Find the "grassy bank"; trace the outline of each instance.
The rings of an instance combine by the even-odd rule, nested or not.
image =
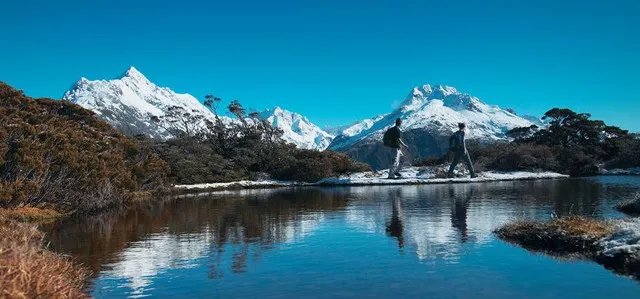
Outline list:
[[[90,297],[83,291],[88,278],[88,271],[82,267],[74,263],[71,259],[47,250],[44,245],[43,236],[34,223],[21,223],[15,219],[47,220],[60,215],[50,210],[42,210],[31,208],[21,210],[0,210],[0,286],[2,286],[2,298],[85,298]]]
[[[544,222],[532,221],[518,221],[504,225],[495,231],[496,235],[503,240],[519,245],[526,249],[558,256],[570,256],[588,259],[592,260],[618,273],[640,278],[640,222],[636,220],[616,220],[606,221],[583,217],[563,217]]]

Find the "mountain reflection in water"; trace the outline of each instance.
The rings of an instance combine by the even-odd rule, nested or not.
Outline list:
[[[588,215],[596,217],[622,217],[611,208],[616,201],[634,193],[638,188],[636,180],[629,184],[604,184],[596,180],[560,180],[552,181],[498,182],[493,183],[415,186],[387,186],[272,189],[217,192],[206,196],[173,198],[139,203],[132,208],[92,217],[81,221],[69,220],[46,227],[51,249],[72,255],[92,270],[96,277],[106,277],[120,287],[126,287],[130,296],[143,295],[153,289],[154,279],[189,269],[203,274],[199,279],[224,280],[232,276],[243,275],[259,268],[267,253],[302,250],[301,258],[308,259],[306,263],[321,264],[330,259],[332,253],[340,253],[348,257],[342,262],[358,264],[360,257],[388,251],[378,240],[385,237],[402,254],[408,254],[421,263],[459,264],[464,256],[484,246],[492,246],[496,241],[491,232],[497,227],[513,219],[532,218],[545,219],[555,215]],[[293,271],[302,266],[291,262],[270,270],[276,275],[280,271]],[[98,278],[94,287],[109,289],[108,282]],[[322,240],[319,244],[309,240]]]

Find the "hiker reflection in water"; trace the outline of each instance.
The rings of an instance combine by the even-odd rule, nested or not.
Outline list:
[[[451,208],[451,219],[452,227],[459,231],[461,238],[461,242],[464,243],[468,241],[467,216],[467,212],[469,207],[469,203],[473,194],[473,190],[474,189],[460,186],[450,186],[449,193],[450,197],[453,201]]]
[[[403,219],[403,215],[400,198],[401,198],[400,189],[394,189],[389,192],[390,197],[392,201],[392,215],[390,220],[387,224],[386,228],[386,232],[389,236],[394,237],[398,240],[398,244],[399,248],[404,248]]]

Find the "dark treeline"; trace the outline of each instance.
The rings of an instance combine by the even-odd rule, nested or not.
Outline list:
[[[221,99],[208,95],[204,103],[215,115],[215,119],[209,120],[178,107],[169,107],[163,117],[153,119],[175,137],[167,141],[150,140],[140,137],[140,141],[152,147],[170,166],[172,179],[179,184],[187,184],[234,181],[244,179],[272,178],[282,180],[314,182],[324,178],[350,172],[363,171],[370,169],[367,165],[353,161],[343,154],[330,151],[318,151],[299,149],[293,145],[285,143],[281,138],[283,131],[274,127],[264,119],[260,119],[257,113],[247,113],[240,103],[234,100],[227,107],[228,111],[235,116],[235,120],[230,122],[222,119],[218,116]]]
[[[576,176],[586,176],[598,174],[600,169],[640,167],[640,139],[638,134],[633,134],[618,127],[606,125],[603,121],[590,119],[591,115],[587,113],[577,113],[568,109],[554,108],[545,113],[543,119],[548,121],[548,126],[544,128],[534,126],[513,129],[506,134],[514,141],[510,142],[502,142],[486,145],[475,142],[470,142],[469,151],[479,169],[485,169],[506,171],[515,170],[549,170]],[[424,165],[429,164],[433,165],[441,163],[441,159],[430,157],[419,162]]]

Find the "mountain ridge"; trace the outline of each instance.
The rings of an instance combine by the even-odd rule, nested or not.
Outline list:
[[[385,130],[394,125],[395,119],[399,118],[403,120],[402,129],[405,133],[405,138],[410,147],[411,154],[417,157],[433,155],[441,156],[445,154],[448,147],[447,141],[450,134],[457,130],[457,124],[462,122],[467,124],[467,138],[486,142],[501,140],[507,140],[506,132],[516,127],[527,127],[533,125],[533,122],[494,105],[489,105],[478,98],[462,92],[451,86],[426,84],[412,89],[400,106],[389,113],[371,119],[367,126],[353,132],[355,134],[339,134],[327,149],[344,152],[353,158],[370,164],[375,168],[388,166],[390,161],[384,148],[380,146],[380,141]]]
[[[83,76],[77,81],[63,94],[62,99],[72,102],[92,111],[122,132],[130,135],[143,134],[153,138],[166,139],[173,137],[162,124],[151,121],[152,118],[159,119],[169,107],[176,106],[183,108],[187,112],[200,115],[205,119],[213,120],[216,116],[196,98],[188,93],[177,93],[166,87],[160,87],[153,83],[139,70],[132,66],[119,76],[112,79],[89,80]],[[286,141],[304,149],[324,150],[329,144],[334,136],[325,132],[302,115],[280,108],[276,107],[259,112],[264,119],[283,130],[284,134],[282,138]],[[234,122],[232,118],[225,116],[219,116],[226,123]]]

